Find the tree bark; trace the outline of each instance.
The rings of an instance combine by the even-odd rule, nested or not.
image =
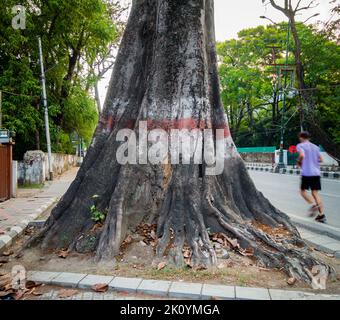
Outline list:
[[[211,266],[216,264],[216,255],[207,232],[221,232],[238,242],[241,250],[250,249],[261,266],[284,269],[291,275],[308,283],[313,279],[308,269],[320,264],[328,271],[332,271],[329,267],[311,256],[289,218],[271,205],[268,201],[255,187],[229,133],[223,106],[220,99],[215,42],[213,0],[135,0],[117,58],[100,121],[85,159],[74,182],[53,211],[38,239],[42,239],[42,248],[65,248],[82,252],[93,251],[97,260],[113,259],[119,252],[121,241],[141,222],[156,223],[158,240],[156,256],[161,260],[170,245],[169,259],[177,265],[183,265],[182,247],[185,243],[191,247],[193,264]],[[141,120],[147,121],[150,129],[155,127],[167,130],[175,127],[179,129],[224,129],[225,156],[223,174],[215,176],[206,175],[207,165],[203,164],[203,178],[200,170],[202,166],[193,164],[187,165],[119,165],[115,154],[120,144],[115,140],[118,130],[128,127],[134,129],[138,137],[138,125]],[[103,228],[94,232],[90,209],[94,202],[98,210],[107,212]],[[285,228],[288,236],[275,237],[261,230],[259,224],[274,228]]]

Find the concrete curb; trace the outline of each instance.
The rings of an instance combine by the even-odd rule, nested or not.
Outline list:
[[[35,282],[59,286],[91,290],[92,285],[104,283],[109,285],[109,291],[137,293],[158,296],[180,298],[178,299],[207,300],[217,299],[226,300],[340,300],[340,295],[315,294],[308,292],[279,290],[277,289],[255,288],[194,283],[158,280],[149,280],[137,278],[130,278],[72,273],[63,272],[30,271],[27,275],[27,279]]]
[[[320,234],[325,235],[338,241],[340,241],[340,229],[326,224],[317,223],[312,220],[294,215],[289,215],[290,218],[296,226],[301,227],[310,231]]]
[[[272,173],[281,174],[300,175],[301,171],[298,169],[280,169],[279,172],[277,172],[272,168],[266,167],[262,167],[246,166],[248,170],[255,171],[265,172]],[[324,172],[326,171],[322,172],[322,177],[324,178],[340,180],[340,173],[338,172]]]
[[[57,197],[52,197],[54,198],[47,198],[45,204],[42,205],[31,214],[27,215],[27,219],[22,220],[19,224],[16,225],[11,227],[10,231],[0,236],[0,253],[7,249],[16,239],[17,238],[23,234],[25,230],[30,224],[33,221],[57,202]]]

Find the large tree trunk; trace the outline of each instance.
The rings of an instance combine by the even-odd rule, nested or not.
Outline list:
[[[74,182],[54,210],[41,235],[43,248],[67,248],[81,252],[94,251],[98,260],[115,258],[128,230],[133,230],[141,222],[157,223],[158,238],[157,255],[161,259],[167,248],[171,247],[173,261],[180,266],[183,262],[182,248],[185,243],[191,247],[193,264],[210,266],[216,264],[216,256],[207,232],[221,232],[238,241],[241,248],[252,252],[259,263],[266,267],[283,268],[291,275],[308,282],[313,278],[308,270],[317,264],[329,269],[310,255],[294,226],[286,215],[272,206],[254,186],[229,134],[223,107],[220,100],[214,30],[213,0],[135,0],[119,52],[101,118],[85,160]],[[132,128],[138,136],[138,126],[140,120],[147,120],[150,129],[159,128],[166,129],[224,129],[225,156],[223,173],[215,176],[207,175],[207,165],[178,165],[120,165],[117,161],[116,152],[121,143],[116,141],[117,131],[127,127]],[[95,202],[98,209],[107,213],[103,228],[94,232],[90,208]],[[260,224],[275,228],[284,228],[288,233],[284,236],[272,236],[260,230]],[[93,195],[99,195],[94,201]]]

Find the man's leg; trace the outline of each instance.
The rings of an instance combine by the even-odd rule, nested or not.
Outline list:
[[[305,200],[308,204],[314,205],[313,197],[312,197],[308,194],[306,190],[301,189],[300,192],[301,195]]]
[[[312,195],[315,201],[318,206],[319,214],[320,212],[319,216],[322,217],[324,216],[324,209],[322,201],[318,192],[318,190],[313,190],[312,193]]]

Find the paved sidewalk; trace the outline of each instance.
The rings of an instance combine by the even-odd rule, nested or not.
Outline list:
[[[59,200],[62,195],[66,192],[69,186],[74,179],[79,168],[73,168],[51,182],[46,182],[45,186],[41,189],[30,190],[24,189],[19,190],[18,198],[13,198],[0,204],[0,251],[7,246],[11,244],[12,240],[21,234],[25,229],[29,223],[37,218],[57,201]]]
[[[91,290],[91,287],[96,284],[107,284],[109,290],[106,295],[106,299],[112,300],[117,295],[112,293],[123,292],[134,295],[144,295],[167,298],[181,299],[204,300],[220,299],[223,300],[340,300],[340,295],[314,294],[309,292],[293,291],[274,289],[244,287],[182,282],[157,280],[150,280],[138,278],[129,278],[73,273],[59,272],[30,271],[27,275],[28,280],[49,285],[70,288],[76,288],[84,290]],[[99,295],[92,292],[87,292],[79,294],[78,299],[83,300],[89,300],[104,299],[104,295]],[[41,297],[41,299],[53,300],[58,298],[56,295],[57,291],[53,290]]]
[[[302,238],[310,245],[320,251],[328,253],[333,255],[337,258],[340,259],[340,241],[331,237],[325,235],[321,235],[306,229],[298,228],[299,231]]]

